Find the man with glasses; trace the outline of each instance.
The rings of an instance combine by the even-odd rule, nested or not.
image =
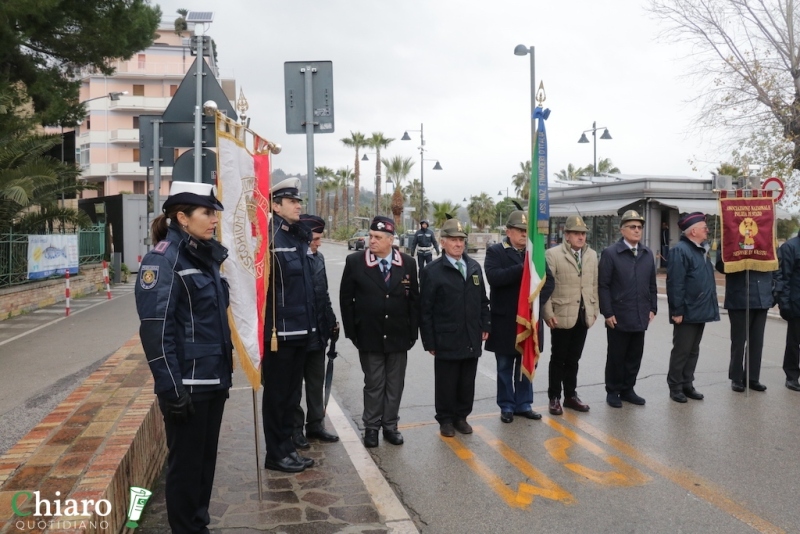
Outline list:
[[[682,233],[677,245],[671,249],[667,270],[667,291],[670,321],[673,325],[673,348],[671,352],[667,380],[670,390],[670,398],[675,402],[686,403],[688,398],[700,400],[705,397],[693,387],[694,373],[699,355],[699,348],[703,333],[705,323],[720,320],[714,269],[708,256],[708,229],[703,212],[693,212],[683,216],[677,223]]]
[[[622,216],[620,225],[621,239],[604,250],[599,263],[598,288],[600,311],[604,317],[607,330],[607,361],[605,371],[607,402],[611,407],[621,408],[624,401],[637,405],[645,405],[645,399],[636,394],[634,389],[643,354],[645,332],[657,313],[657,295],[655,258],[651,250],[640,241],[643,233],[644,218],[634,210],[628,210]]]

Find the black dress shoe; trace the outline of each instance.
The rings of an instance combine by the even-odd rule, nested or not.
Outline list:
[[[455,429],[452,423],[447,422],[440,424],[440,434],[444,437],[454,437],[455,433]]]
[[[271,470],[292,473],[297,473],[305,470],[305,466],[303,463],[295,461],[290,455],[279,460],[275,460],[268,457],[265,460],[265,468]]]
[[[767,388],[768,387],[758,381],[750,381],[749,384],[749,388],[752,390],[761,392],[766,391]]]
[[[800,382],[796,379],[792,380],[787,380],[785,384],[786,388],[787,388],[791,390],[800,392]]]
[[[688,398],[690,398],[694,400],[700,400],[704,399],[704,395],[692,387],[693,388],[685,388],[683,391],[684,395]]]
[[[292,439],[293,443],[297,449],[306,450],[310,449],[310,444],[306,438],[301,431],[294,433]]]
[[[615,408],[622,408],[622,402],[619,394],[612,392],[608,392],[606,401],[608,405]]]
[[[312,439],[317,439],[323,442],[331,443],[339,441],[339,436],[335,434],[329,432],[324,428],[314,430],[306,430],[306,437]]]
[[[514,418],[514,414],[511,412],[502,412],[501,410],[500,418],[503,423],[512,423]]]
[[[296,452],[294,452],[289,455],[294,461],[304,465],[305,468],[309,468],[313,466],[315,462],[313,459],[306,457],[301,456]]]
[[[514,415],[524,417],[528,419],[535,420],[540,420],[542,419],[542,415],[530,409],[529,410],[521,412],[514,412]]]
[[[378,446],[378,431],[375,429],[366,429],[364,437],[364,446],[368,448],[373,448]]]
[[[743,383],[741,382],[736,381],[732,381],[731,384],[731,389],[735,392],[743,392],[745,391],[745,387]]]
[[[626,402],[636,405],[645,405],[646,402],[644,398],[638,395],[632,390],[625,392],[620,394],[620,399]]]
[[[687,397],[683,392],[679,391],[671,391],[670,394],[670,398],[674,401],[680,403],[686,403],[688,402]]]
[[[384,430],[383,433],[384,439],[391,444],[396,445],[401,445],[405,442],[402,435],[399,431],[393,430]]]
[[[473,433],[473,427],[464,419],[456,420],[453,424],[454,429],[463,434],[469,434]]]

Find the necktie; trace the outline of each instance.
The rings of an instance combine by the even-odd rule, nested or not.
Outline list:
[[[582,272],[582,268],[581,259],[579,254],[576,250],[573,254],[575,258],[576,261],[579,274],[583,273]]]
[[[459,259],[456,263],[456,265],[463,278],[466,279],[466,275],[464,265]]]
[[[638,248],[636,247],[632,247],[631,250],[633,254],[634,257],[636,257],[638,253]]]
[[[387,260],[383,259],[380,262],[382,266],[381,269],[382,271],[384,276],[384,280],[387,286],[389,285],[390,279],[390,275],[391,277],[389,266]]]

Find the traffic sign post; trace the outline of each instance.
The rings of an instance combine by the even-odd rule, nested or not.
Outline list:
[[[307,210],[308,214],[316,214],[316,192],[314,168],[314,133],[334,133],[332,61],[319,61],[315,62],[284,62],[286,114],[286,134],[306,133],[307,149],[308,203]]]
[[[774,192],[772,197],[776,203],[781,199],[784,194],[785,189],[783,181],[777,177],[770,177],[765,180],[762,186],[762,190],[767,191],[777,191],[777,197]]]

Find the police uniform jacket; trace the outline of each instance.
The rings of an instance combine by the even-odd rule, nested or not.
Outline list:
[[[155,393],[165,399],[175,399],[185,390],[197,399],[216,391],[230,389],[232,381],[232,347],[227,315],[229,296],[226,282],[220,277],[220,265],[227,256],[227,250],[216,241],[201,241],[183,232],[173,221],[164,240],[159,242],[142,260],[135,288],[136,306],[141,323],[139,332],[145,354],[155,381]]]
[[[779,268],[776,274],[776,291],[781,317],[788,320],[800,318],[800,234],[784,242],[778,250]]]
[[[581,251],[581,269],[579,269],[570,245],[565,240],[563,243],[547,250],[545,254],[547,266],[553,274],[555,285],[553,293],[542,309],[542,316],[545,321],[549,321],[553,316],[558,320],[558,329],[570,329],[576,325],[579,314],[582,314],[584,322],[587,328],[593,325],[598,313],[598,280],[597,276],[598,262],[596,253],[586,244]]]
[[[773,272],[763,272],[751,270],[749,274],[749,305],[748,307],[747,282],[748,273],[744,271],[732,273],[724,273],[724,265],[720,253],[715,266],[717,270],[725,275],[725,291],[724,308],[731,310],[743,310],[749,308],[755,310],[766,310],[771,308],[775,302],[773,295],[774,284]]]
[[[525,250],[519,251],[512,246],[506,237],[502,242],[487,248],[484,266],[488,283],[490,288],[491,330],[485,345],[486,350],[501,354],[516,354],[517,316],[518,298],[522,280],[525,256]],[[547,267],[545,283],[539,295],[540,309],[544,306],[554,289],[554,278]]]
[[[683,316],[682,323],[705,323],[719,320],[719,311],[714,270],[704,247],[696,244],[683,235],[676,246],[671,249],[667,269],[667,278],[666,282],[670,319],[672,323],[672,316]]]
[[[308,251],[309,235],[303,225],[290,223],[276,214],[273,214],[270,233],[271,237],[270,245],[271,271],[266,305],[265,342],[271,340],[274,324],[279,343],[307,344],[312,334],[316,335],[317,321],[315,309],[315,297],[311,264],[308,260]]]
[[[647,330],[650,320],[650,313],[657,314],[657,290],[655,264],[655,258],[651,250],[640,242],[637,246],[637,253],[635,257],[629,247],[621,237],[620,240],[605,249],[599,261],[598,277],[598,291],[601,314],[606,318],[614,316],[617,322],[614,329],[624,332],[641,332]]]
[[[385,283],[378,258],[368,250],[351,254],[347,257],[340,288],[340,306],[345,336],[352,341],[359,351],[383,353],[408,351],[415,343],[418,337],[419,305],[419,291],[416,263],[412,257],[393,249],[389,285]]]
[[[491,318],[486,290],[480,265],[466,255],[462,255],[462,259],[465,263],[466,280],[446,256],[442,255],[422,270],[420,283],[421,293],[421,319],[420,328],[423,345],[426,351],[435,351],[435,358],[445,360],[456,360],[480,357],[482,350],[482,332],[489,332],[491,328]]]
[[[440,252],[439,246],[434,233],[430,228],[423,229],[421,228],[414,234],[414,250],[412,250],[412,255],[415,250],[419,253],[424,253],[431,254],[430,250],[420,252],[419,247],[429,248],[433,247],[438,255]]]
[[[324,257],[320,252],[314,254],[309,251],[307,258],[311,266],[312,277],[313,281],[317,327],[317,332],[313,337],[308,350],[317,350],[325,347],[330,339],[332,330],[336,322],[336,317],[333,311],[329,295],[329,290]]]

